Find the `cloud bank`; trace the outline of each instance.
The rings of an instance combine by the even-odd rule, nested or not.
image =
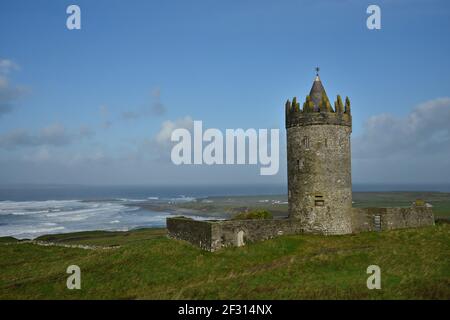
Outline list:
[[[12,85],[8,77],[11,72],[19,69],[19,66],[12,61],[7,59],[0,59],[0,117],[12,111],[16,101],[26,94],[26,91],[23,87]]]
[[[363,134],[355,139],[355,147],[354,158],[383,158],[401,154],[410,156],[411,155],[419,156],[425,153],[433,153],[437,154],[446,153],[450,150],[450,98],[445,97],[429,101],[420,105],[414,109],[405,117],[399,118],[387,113],[370,117],[365,125]]]
[[[95,133],[87,126],[80,126],[79,130],[71,131],[67,130],[63,125],[57,123],[45,127],[35,133],[25,129],[17,129],[4,134],[0,135],[0,148],[9,149],[13,149],[19,147],[49,146],[64,146],[83,139],[92,137]]]
[[[143,117],[150,116],[160,116],[164,115],[167,111],[166,107],[161,101],[161,91],[159,87],[151,91],[151,102],[138,110],[130,110],[122,112],[122,118],[128,120],[138,119]]]
[[[450,182],[450,98],[444,97],[428,101],[414,108],[410,113],[403,117],[396,117],[392,114],[386,113],[370,117],[365,124],[362,134],[353,139],[354,178],[359,182],[369,181],[374,182],[430,183],[435,182]]]
[[[17,129],[0,135],[0,149],[4,150],[0,163],[4,169],[0,173],[0,179],[7,181],[34,182],[39,181],[72,183],[121,184],[119,183],[159,184],[245,183],[286,183],[286,167],[284,150],[285,140],[281,139],[280,158],[280,170],[278,175],[268,178],[261,177],[256,166],[174,166],[170,160],[170,152],[173,145],[170,139],[173,130],[177,128],[193,129],[193,118],[188,116],[161,122],[159,130],[152,136],[138,140],[124,148],[114,148],[99,144],[83,144],[96,133],[86,126],[69,129],[59,123],[53,124],[36,131],[25,129]],[[405,184],[450,183],[450,97],[431,100],[419,105],[402,117],[387,113],[370,117],[365,123],[362,133],[352,137],[352,150],[353,154],[352,169],[353,183],[382,183]],[[108,109],[104,107],[99,110],[107,121]],[[19,153],[7,153],[12,149],[17,149]],[[81,147],[72,148],[68,145],[77,145]]]

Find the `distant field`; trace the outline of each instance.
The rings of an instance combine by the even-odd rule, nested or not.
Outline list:
[[[286,236],[237,248],[228,248],[215,253],[204,252],[184,242],[166,238],[166,229],[145,229],[128,232],[90,232],[45,236],[38,239],[63,244],[79,244],[101,246],[121,246],[111,249],[90,250],[20,243],[11,238],[0,240],[0,299],[237,299],[450,299],[450,224],[439,224],[433,227],[341,236],[322,236],[306,235]],[[382,290],[368,290],[366,286],[366,268],[373,263],[381,267]],[[81,290],[67,290],[66,285],[66,267],[76,263],[81,269]]]
[[[259,208],[269,210],[276,216],[286,216],[288,211],[287,196],[283,195],[261,195],[259,196],[240,196],[218,197],[210,197],[193,202],[180,203],[159,206],[158,210],[176,210],[183,209],[199,211],[213,215],[229,217],[247,209]],[[355,192],[353,195],[354,207],[407,207],[411,206],[412,202],[417,199],[422,199],[433,205],[433,210],[436,217],[450,217],[450,193],[428,192]]]

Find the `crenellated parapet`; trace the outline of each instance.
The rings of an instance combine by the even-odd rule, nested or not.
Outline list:
[[[297,101],[297,97],[293,97],[292,102],[288,99],[285,104],[286,112],[286,116],[294,112],[315,113],[322,113],[326,112],[333,113],[342,113],[351,114],[350,107],[350,101],[347,96],[345,100],[345,105],[344,105],[340,96],[341,95],[337,95],[336,101],[334,103],[334,109],[331,105],[327,96],[323,95],[320,103],[316,106],[312,99],[311,101],[310,95],[307,95],[303,104],[301,108],[299,103]]]
[[[349,126],[351,127],[352,124],[350,106],[350,101],[347,96],[345,100],[345,105],[342,101],[341,97],[338,95],[334,104],[334,109],[331,105],[327,96],[322,94],[321,101],[316,108],[316,106],[308,94],[305,99],[301,109],[296,97],[291,100],[287,100],[285,105],[286,115],[286,128],[294,126],[298,126],[320,124],[331,124]]]
[[[328,120],[333,123],[338,122],[342,122],[342,124],[347,125],[349,120],[351,126],[351,120],[350,101],[347,96],[344,104],[339,94],[334,103],[334,108],[333,108],[327,95],[318,73],[319,68],[316,68],[317,73],[312,86],[310,92],[306,97],[301,107],[295,96],[292,100],[292,102],[288,99],[285,105],[286,119],[286,124],[293,123],[303,122],[307,123],[320,121],[322,118],[325,124]],[[321,116],[313,115],[315,116],[298,115],[301,114],[325,114]],[[332,116],[331,114],[336,114],[336,116]]]
[[[337,99],[334,104],[335,106],[335,111],[338,113],[344,113],[345,110],[344,105],[340,96],[341,95],[337,95]]]

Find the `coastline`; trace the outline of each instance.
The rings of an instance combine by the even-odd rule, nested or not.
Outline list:
[[[241,212],[256,209],[264,209],[270,211],[277,218],[286,217],[288,213],[287,195],[242,195],[234,196],[185,197],[176,199],[161,199],[154,197],[150,199],[128,199],[128,201],[115,199],[66,200],[70,203],[77,202],[95,205],[100,204],[107,205],[100,215],[109,214],[109,210],[118,210],[109,204],[115,204],[125,208],[129,208],[129,212],[124,212],[122,218],[132,222],[125,226],[115,222],[123,219],[112,216],[108,219],[112,222],[96,227],[85,223],[80,225],[74,222],[76,230],[55,228],[53,232],[42,232],[34,237],[16,237],[7,233],[3,238],[11,236],[18,239],[36,239],[44,235],[67,234],[79,232],[106,231],[112,232],[117,231],[129,231],[144,228],[165,228],[165,218],[169,216],[186,216],[198,219],[228,219]],[[447,221],[450,216],[450,193],[436,192],[353,192],[354,207],[382,207],[399,206],[408,207],[415,199],[420,198],[432,204],[435,218]],[[97,219],[94,213],[93,218]],[[16,216],[21,219],[21,215]]]

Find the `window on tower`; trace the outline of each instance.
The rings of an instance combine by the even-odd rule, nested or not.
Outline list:
[[[315,206],[324,206],[324,202],[323,195],[319,193],[316,193],[315,196]]]
[[[308,136],[304,136],[303,140],[303,144],[305,148],[309,149],[310,145],[309,138]]]
[[[296,163],[296,167],[297,171],[301,171],[303,169],[304,165],[304,160],[302,159],[298,159]]]

